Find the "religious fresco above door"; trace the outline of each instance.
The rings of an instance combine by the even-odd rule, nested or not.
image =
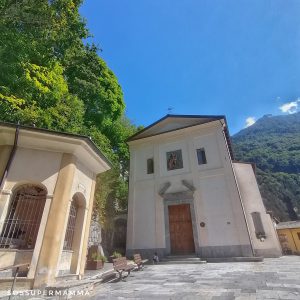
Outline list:
[[[179,169],[183,168],[182,153],[182,151],[180,150],[174,150],[176,151],[171,151],[166,153],[167,161],[167,169],[168,171],[172,170]]]

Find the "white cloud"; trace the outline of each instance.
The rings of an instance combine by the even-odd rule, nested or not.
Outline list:
[[[244,127],[248,127],[252,125],[256,122],[255,117],[248,117],[246,120],[246,126]]]
[[[300,101],[300,98],[299,98],[294,101],[286,103],[279,107],[279,108],[283,113],[287,113],[292,114],[297,112],[298,110],[299,105]]]

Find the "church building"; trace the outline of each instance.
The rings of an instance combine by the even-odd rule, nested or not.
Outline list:
[[[127,236],[127,256],[137,252],[146,257],[151,257],[156,251],[161,258],[168,255],[193,254],[208,260],[238,258],[247,259],[255,257],[277,257],[281,255],[280,245],[270,217],[266,212],[258,187],[254,171],[254,164],[235,162],[225,116],[173,115],[166,116],[129,138],[128,142],[130,150],[130,173]]]

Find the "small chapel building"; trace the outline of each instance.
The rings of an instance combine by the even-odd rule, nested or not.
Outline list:
[[[146,257],[152,257],[156,251],[160,257],[179,254],[194,254],[204,259],[267,257],[277,257],[281,255],[280,245],[270,217],[266,212],[259,190],[252,164],[235,162],[225,116],[173,115],[166,116],[129,138],[128,142],[130,150],[130,172],[127,235],[127,256],[137,252]]]
[[[17,282],[22,289],[40,288],[54,283],[60,280],[61,276],[80,279],[84,273],[85,268],[89,233],[96,179],[96,175],[110,169],[110,163],[92,141],[89,137],[0,122],[0,269],[8,268],[0,273],[0,289],[9,289],[16,269],[9,267],[18,265],[28,264],[29,268],[20,269]]]

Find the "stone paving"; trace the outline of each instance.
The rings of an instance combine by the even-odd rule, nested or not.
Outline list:
[[[300,300],[300,256],[286,256],[281,258],[271,259],[266,259],[262,262],[208,263],[209,264],[147,265],[143,271],[132,272],[134,273],[124,281],[105,283],[100,285],[95,288],[93,295],[90,295],[89,299],[173,299],[227,300],[234,299],[240,300],[285,299],[296,299]]]

